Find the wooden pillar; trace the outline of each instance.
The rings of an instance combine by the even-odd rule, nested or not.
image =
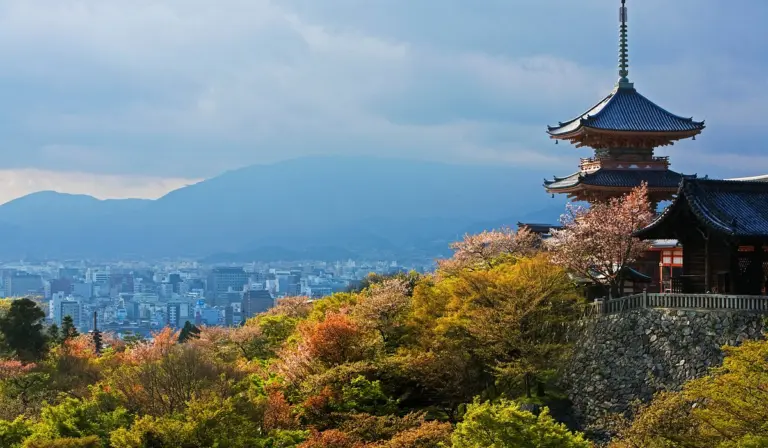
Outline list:
[[[760,295],[762,291],[763,281],[763,271],[762,267],[763,253],[763,248],[761,242],[754,242],[754,250],[750,265],[750,280],[751,288],[750,295]]]
[[[705,285],[705,293],[711,293],[710,256],[710,232],[708,228],[703,233],[705,249],[704,265]]]
[[[761,253],[760,259],[759,261],[760,271],[761,285],[760,283],[761,291],[761,295],[768,295],[768,287],[763,292],[763,286],[768,286],[768,279],[766,277],[766,273],[764,269],[764,263],[768,261],[766,254],[765,247],[767,247],[765,241],[760,241]]]
[[[739,284],[739,279],[741,276],[739,265],[739,250],[739,244],[733,241],[729,241],[728,248],[729,246],[730,262],[730,270],[728,290],[727,293],[732,294],[738,294],[737,288]]]

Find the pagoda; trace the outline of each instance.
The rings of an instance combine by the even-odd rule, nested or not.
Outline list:
[[[625,194],[643,182],[647,183],[651,203],[673,199],[684,176],[669,169],[669,158],[654,156],[655,148],[671,145],[678,140],[694,138],[705,128],[704,123],[672,114],[640,94],[629,80],[628,36],[626,0],[622,0],[620,11],[620,36],[619,79],[613,90],[603,99],[584,113],[573,119],[548,128],[549,137],[556,140],[567,140],[578,148],[586,146],[594,149],[594,157],[581,159],[579,171],[571,175],[543,181],[548,193],[567,194],[572,200],[593,202],[602,201]]]

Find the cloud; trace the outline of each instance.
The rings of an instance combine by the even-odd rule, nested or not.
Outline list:
[[[585,153],[548,141],[544,126],[576,116],[608,92],[616,78],[616,1],[565,2],[561,0],[524,1],[402,0],[217,0],[132,0],[0,0],[0,98],[0,131],[2,135],[0,169],[93,173],[114,178],[145,176],[153,179],[206,177],[240,166],[316,154],[364,154],[469,163],[523,164],[550,176],[555,169],[570,173]],[[676,113],[708,119],[708,128],[698,141],[674,147],[675,166],[687,172],[712,159],[711,171],[738,171],[744,158],[763,152],[758,135],[768,108],[768,82],[764,79],[768,50],[759,21],[768,11],[766,2],[747,0],[738,7],[715,0],[648,1],[630,3],[631,75],[641,92]],[[725,153],[743,156],[730,159],[718,156]],[[731,141],[740,145],[722,150]]]
[[[87,194],[102,199],[148,198],[153,199],[158,198],[173,190],[199,182],[200,179],[166,178],[128,175],[123,176],[86,173],[53,171],[33,169],[23,169],[19,170],[0,170],[0,204],[28,194],[40,191],[51,191],[64,192],[72,194]]]

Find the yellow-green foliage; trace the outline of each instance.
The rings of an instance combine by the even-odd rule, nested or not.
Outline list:
[[[642,408],[634,421],[612,446],[616,448],[644,447],[651,448],[710,448],[768,447],[768,365],[768,341],[749,341],[738,347],[724,347],[726,356],[722,366],[715,369],[707,376],[687,383],[680,393],[661,393],[648,405]]]
[[[13,299],[9,298],[0,298],[0,316],[6,314],[10,308]]]
[[[202,328],[198,336],[179,340],[179,334],[166,328],[149,341],[107,341],[110,348],[97,356],[87,335],[48,341],[43,354],[31,365],[9,360],[0,371],[0,446],[94,446],[123,448],[164,447],[275,448],[284,447],[427,448],[452,445],[451,435],[457,422],[461,429],[454,439],[467,444],[483,424],[483,412],[494,414],[493,428],[526,443],[541,444],[548,440],[566,441],[578,448],[580,439],[559,426],[545,413],[538,417],[516,410],[512,401],[470,405],[478,395],[485,400],[514,399],[531,392],[530,385],[538,383],[541,403],[551,399],[550,386],[563,357],[570,352],[565,330],[580,314],[580,300],[566,273],[540,256],[521,257],[500,244],[492,254],[492,262],[476,264],[469,255],[434,275],[414,274],[369,278],[363,291],[336,294],[310,303],[304,298],[293,298],[235,328]],[[521,377],[536,379],[524,388]]]
[[[551,418],[546,408],[537,416],[529,412],[521,410],[518,404],[512,401],[501,400],[496,403],[482,403],[477,401],[469,406],[462,422],[458,424],[452,438],[454,448],[590,448],[591,444],[579,434],[573,434],[563,425],[558,423]]]

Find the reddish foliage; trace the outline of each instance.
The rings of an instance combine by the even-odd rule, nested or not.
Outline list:
[[[153,340],[149,341],[144,341],[136,344],[126,350],[125,360],[137,365],[152,361],[156,361],[168,356],[174,346],[178,344],[178,332],[174,332],[171,328],[167,327],[156,333],[153,333]]]
[[[25,364],[17,360],[0,360],[0,380],[5,380],[20,377],[32,371],[37,366],[33,363]]]
[[[355,441],[346,434],[338,430],[327,430],[329,431],[318,432],[314,432],[309,439],[300,445],[299,448],[355,448]]]
[[[423,423],[421,426],[404,431],[397,434],[388,442],[376,446],[383,448],[431,448],[439,446],[443,443],[449,446],[452,429],[452,425],[448,423],[432,421]]]
[[[285,398],[284,393],[278,390],[273,390],[268,394],[267,403],[264,416],[264,426],[266,430],[281,429],[288,429],[295,426],[296,421],[293,416],[291,407]]]
[[[334,394],[329,386],[326,386],[319,394],[310,396],[301,404],[301,417],[304,423],[309,424],[315,424],[326,419],[331,410],[331,405],[334,398]]]
[[[301,330],[305,349],[310,357],[329,365],[337,365],[362,359],[364,354],[364,336],[362,331],[348,316],[336,313],[327,315],[323,321],[315,325],[303,326]]]
[[[62,356],[67,356],[80,359],[92,359],[96,357],[95,349],[94,347],[92,338],[88,335],[80,335],[74,338],[68,338],[63,342],[61,352]]]

